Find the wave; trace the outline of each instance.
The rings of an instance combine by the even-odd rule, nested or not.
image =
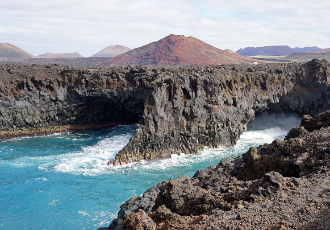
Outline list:
[[[112,136],[101,139],[94,145],[83,147],[78,151],[55,155],[37,156],[26,156],[11,160],[8,162],[16,167],[38,166],[39,170],[43,170],[77,175],[94,176],[105,174],[125,174],[128,170],[131,172],[160,172],[178,167],[191,167],[201,162],[211,165],[215,164],[225,157],[236,156],[246,152],[250,147],[272,142],[276,138],[283,139],[288,130],[278,127],[273,127],[262,130],[252,130],[244,132],[235,146],[227,148],[205,148],[197,154],[187,154],[173,155],[168,159],[157,160],[149,162],[145,161],[136,162],[119,167],[112,167],[107,165],[108,161],[114,159],[115,155],[128,143],[132,135],[132,130],[120,132],[117,130]],[[64,135],[59,138],[80,138],[76,135],[72,136]],[[4,161],[1,161],[1,165]]]
[[[39,169],[51,170],[57,172],[62,173],[66,173],[88,175],[97,175],[107,173],[108,171],[107,161],[114,158],[117,152],[119,152],[128,142],[132,134],[123,134],[112,137],[103,139],[96,144],[92,146],[82,148],[82,151],[59,155],[54,158],[56,164],[49,162],[45,164],[39,166]]]
[[[219,163],[222,158],[229,157],[237,156],[242,154],[246,152],[250,147],[254,146],[258,146],[266,143],[270,143],[276,138],[283,139],[288,131],[283,129],[279,127],[274,127],[263,130],[253,130],[244,132],[241,136],[236,145],[231,147],[209,148],[205,147],[205,148],[196,154],[185,154],[181,153],[180,155],[173,154],[170,159],[164,159],[152,161],[151,162],[143,161],[131,163],[127,165],[116,167],[109,167],[114,171],[121,172],[123,173],[128,170],[138,172],[147,172],[164,171],[181,167],[190,167],[201,162],[210,163],[210,165],[214,164]]]

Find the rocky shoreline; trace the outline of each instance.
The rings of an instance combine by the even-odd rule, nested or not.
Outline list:
[[[114,160],[109,163],[115,166],[141,160],[150,160],[169,157],[173,154],[188,153],[196,153],[205,146],[213,147],[234,145],[251,120],[260,112],[267,110],[275,112],[292,111],[300,115],[307,114],[315,115],[330,108],[330,72],[329,63],[324,60],[314,60],[307,63],[222,65],[203,67],[149,67],[135,66],[106,68],[66,67],[53,64],[44,66],[36,65],[26,66],[11,64],[0,65],[0,136],[5,137],[46,133],[55,130],[65,130],[69,127],[87,127],[92,124],[97,127],[107,124],[131,124],[138,123],[137,129],[130,141],[116,156]]]
[[[276,139],[270,144],[266,144],[255,148],[250,148],[248,152],[238,157],[223,159],[219,164],[196,172],[192,178],[180,177],[175,180],[171,179],[162,182],[146,191],[141,197],[133,197],[122,205],[117,217],[107,229],[146,229],[151,230],[164,229],[330,229],[330,111],[325,111],[314,118],[309,115],[304,115],[300,126],[291,130],[283,141]]]
[[[251,120],[259,113],[266,110],[274,112],[294,112],[300,115],[309,114],[313,116],[330,109],[330,64],[324,60],[314,60],[307,63],[266,64],[256,65],[223,65],[204,67],[184,67],[154,68],[146,67],[80,68],[55,65],[40,66],[36,65],[26,66],[10,64],[0,65],[0,138],[48,133],[60,130],[93,128],[111,124],[138,124],[136,131],[128,143],[109,164],[116,166],[133,161],[158,159],[181,153],[196,153],[205,146],[212,147],[234,145]],[[300,128],[291,130],[286,141],[275,140],[272,144],[250,149],[246,154],[237,158],[225,159],[218,165],[197,172],[193,178],[182,177],[175,180],[170,179],[150,189],[141,197],[135,197],[123,204],[116,220],[110,225],[111,229],[217,229],[221,226],[226,229],[253,228],[304,228],[311,229],[316,226],[325,229],[329,228],[329,124],[329,111],[314,118],[305,115]]]

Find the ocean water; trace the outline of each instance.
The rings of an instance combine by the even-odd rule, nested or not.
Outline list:
[[[116,153],[127,144],[137,126],[122,126],[104,130],[69,133],[61,133],[45,136],[0,141],[0,229],[95,229],[108,226],[119,210],[119,206],[132,196],[140,195],[150,187],[161,181],[180,176],[192,176],[198,170],[219,163],[222,158],[239,155],[247,151],[249,147],[271,142],[276,138],[283,139],[290,128],[298,126],[300,122],[299,117],[283,115],[279,116],[271,115],[264,115],[251,124],[250,129],[242,134],[236,146],[228,148],[210,149],[206,148],[195,155],[174,155],[169,159],[147,162],[139,162],[117,168],[107,166],[107,161],[113,159]]]

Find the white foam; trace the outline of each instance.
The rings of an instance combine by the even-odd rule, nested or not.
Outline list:
[[[267,129],[263,130],[249,131],[244,132],[240,137],[240,142],[242,142],[246,143],[246,142],[262,144],[264,143],[268,143],[272,142],[275,138],[281,137],[286,135],[288,131],[280,128],[278,127],[274,127]]]
[[[55,166],[53,162],[49,162],[40,166],[39,169],[53,170],[57,172],[75,174],[92,175],[90,176],[108,173],[109,169],[107,165],[108,160],[114,159],[117,152],[125,146],[128,142],[131,135],[129,134],[124,134],[108,138],[103,139],[93,146],[85,147],[80,151],[56,156],[52,156],[56,162]]]
[[[39,169],[61,173],[66,173],[78,175],[85,175],[94,176],[102,174],[109,174],[126,173],[128,169],[133,172],[136,171],[164,171],[171,168],[184,166],[189,167],[193,164],[203,161],[206,162],[214,160],[219,160],[224,157],[235,156],[246,152],[250,146],[257,146],[266,143],[270,143],[276,138],[281,136],[283,138],[288,131],[277,127],[273,127],[268,129],[262,130],[247,131],[242,134],[236,146],[228,148],[221,148],[215,149],[209,148],[205,148],[197,154],[187,154],[173,155],[168,159],[158,160],[149,162],[143,161],[131,163],[120,167],[112,167],[107,165],[107,161],[114,159],[115,155],[128,143],[131,134],[124,134],[102,139],[93,146],[84,147],[81,151],[72,152],[63,154],[35,157],[21,157],[10,161],[10,164],[20,167],[25,167],[34,165],[38,165]]]
[[[35,178],[35,180],[41,180],[48,181],[48,179],[46,178],[40,177],[42,178]]]
[[[215,159],[219,160],[225,157],[237,156],[247,151],[252,145],[257,146],[266,143],[271,143],[274,139],[279,137],[281,138],[289,132],[278,127],[273,127],[268,129],[263,130],[247,131],[243,133],[235,146],[231,147],[209,148],[205,147],[203,150],[196,154],[185,154],[181,153],[180,155],[173,154],[170,159],[165,159],[148,162],[146,161],[141,161],[118,167],[109,167],[113,170],[122,171],[122,173],[125,169],[134,170],[132,171],[151,170],[164,171],[171,168],[183,166],[188,167],[197,162],[204,161],[211,161]]]

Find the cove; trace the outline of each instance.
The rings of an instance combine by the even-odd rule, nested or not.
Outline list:
[[[197,154],[189,154],[173,155],[168,159],[149,162],[141,161],[118,167],[107,167],[107,160],[114,159],[116,153],[126,145],[136,129],[136,125],[122,126],[103,130],[83,131],[72,133],[61,133],[45,136],[4,140],[0,142],[0,187],[0,201],[2,205],[0,212],[0,229],[94,229],[107,226],[116,217],[120,205],[130,197],[140,195],[148,189],[163,180],[180,176],[193,176],[196,171],[218,163],[224,157],[239,155],[247,151],[249,147],[271,142],[275,138],[283,138],[291,127],[298,126],[300,121],[298,117],[271,115],[250,123],[251,127],[241,135],[240,139],[234,147],[217,149],[205,148]],[[264,127],[258,124],[258,120]]]

